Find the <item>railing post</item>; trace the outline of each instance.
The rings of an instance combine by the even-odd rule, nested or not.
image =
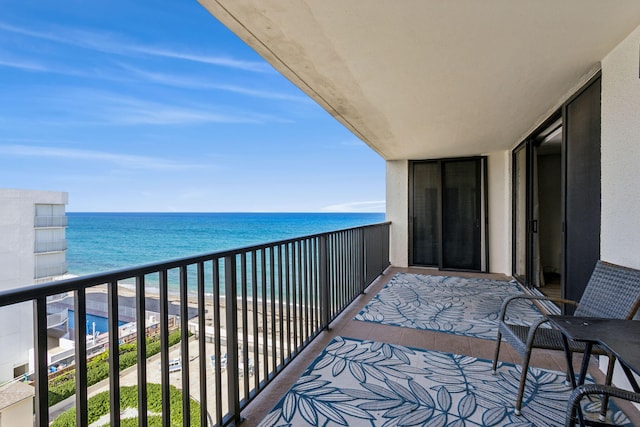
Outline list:
[[[45,427],[49,425],[48,388],[48,372],[47,349],[47,325],[46,296],[42,296],[34,300],[33,304],[34,312],[34,344],[35,380],[36,384],[35,399],[35,425],[39,427]]]
[[[207,372],[206,344],[205,302],[205,288],[204,290],[205,280],[204,263],[200,261],[197,265],[197,293],[198,325],[198,338],[199,360],[199,368],[202,373]],[[208,422],[207,399],[207,383],[203,374],[199,380],[200,390],[200,425],[203,427],[213,424]]]
[[[160,350],[161,378],[161,394],[163,402],[170,402],[169,371],[169,354],[168,337],[169,333],[168,316],[168,273],[166,269],[159,271],[159,284],[160,334],[161,352]],[[170,427],[170,421],[171,405],[167,404],[162,406],[162,423],[163,427]]]
[[[147,360],[146,355],[147,351],[146,342],[146,305],[145,276],[139,274],[136,278],[136,320],[137,342],[138,384],[147,384]],[[139,426],[146,426],[148,422],[147,407],[148,409],[147,393],[145,387],[138,387],[138,412]]]
[[[225,257],[225,299],[226,313],[227,343],[228,365],[227,363],[228,386],[228,395],[229,413],[231,417],[231,421],[235,426],[241,423],[239,395],[238,338],[237,303],[237,292],[236,267],[235,256],[229,255]]]
[[[329,327],[329,315],[330,309],[329,305],[330,297],[330,287],[328,281],[328,255],[327,234],[319,236],[319,270],[320,306],[321,325],[322,329],[330,330]]]
[[[364,294],[367,283],[366,282],[367,271],[366,248],[366,241],[365,236],[367,229],[362,227],[360,230],[360,248],[359,246],[360,254],[359,258],[360,266],[360,284],[361,294]]]
[[[76,346],[75,350],[76,378],[76,425],[83,426],[88,424],[88,414],[87,391],[88,386],[87,369],[87,356],[86,333],[85,328],[79,325],[86,325],[86,300],[85,296],[86,292],[84,288],[75,291],[74,300],[74,324],[79,326],[75,326],[74,337]]]
[[[113,280],[108,285],[107,292],[108,306],[109,356],[108,360],[110,373],[109,380],[110,404],[110,426],[115,427],[120,427],[120,383],[119,360],[119,331],[118,320],[119,316],[118,303],[118,284],[117,280]]]
[[[190,390],[189,363],[190,365],[189,350],[188,319],[188,288],[187,267],[184,265],[180,267],[180,314],[181,352],[180,358],[182,379],[182,401],[183,427],[191,427],[190,408]]]

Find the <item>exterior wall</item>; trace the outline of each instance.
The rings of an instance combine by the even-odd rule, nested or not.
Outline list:
[[[488,174],[489,226],[489,272],[500,273],[511,275],[512,234],[511,223],[511,180],[510,151],[501,151],[488,154]]]
[[[33,414],[33,397],[25,399],[8,407],[1,410],[0,413],[0,427],[11,426],[28,426],[33,424],[34,415]]]
[[[640,96],[639,60],[640,26],[602,60],[602,130],[602,169],[601,188],[602,192],[601,259],[615,263],[640,269],[640,193],[638,185],[640,181]],[[613,382],[620,386],[629,386],[620,369],[616,369]],[[606,358],[601,359],[601,368],[606,371]]]
[[[639,66],[640,26],[634,32],[602,60],[602,209],[601,254],[604,260],[640,269],[640,194],[638,185],[640,181],[640,169],[638,165],[640,161],[640,89]]]
[[[0,291],[32,284],[35,282],[36,257],[34,253],[36,237],[35,222],[36,204],[47,204],[63,206],[67,203],[68,193],[43,191],[0,189],[0,259]],[[0,347],[4,349],[0,353],[0,383],[13,378],[14,368],[29,362],[29,351],[33,346],[33,321],[32,306],[29,302],[17,305],[0,308]],[[64,252],[52,255],[59,261],[64,262]]]
[[[409,193],[408,184],[408,170],[409,164],[407,160],[386,161],[386,219],[392,222],[390,232],[390,259],[391,265],[399,267],[408,267],[408,201]]]

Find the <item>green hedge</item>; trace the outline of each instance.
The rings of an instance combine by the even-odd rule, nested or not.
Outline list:
[[[72,370],[51,380],[49,387],[48,404],[51,406],[75,394],[75,370]],[[87,365],[87,376],[88,386],[93,385],[109,377],[109,366],[108,361],[109,349],[93,358]],[[119,368],[121,371],[137,364],[137,343],[128,343],[119,346]],[[159,353],[161,348],[161,344],[158,337],[147,338],[146,354],[147,358]],[[177,330],[169,334],[168,343],[169,347],[179,343],[181,338],[180,331]]]
[[[108,390],[91,397],[88,401],[88,420],[90,424],[109,413],[110,404]],[[171,385],[170,386],[170,418],[172,426],[183,426],[182,401],[182,391]],[[163,406],[161,384],[150,383],[146,385],[148,405],[148,411],[155,414],[161,414]],[[138,386],[133,386],[120,387],[121,398],[120,402],[121,410],[128,408],[137,408],[138,400]],[[50,427],[68,427],[75,426],[75,407],[62,414],[52,423]],[[190,406],[191,426],[200,427],[200,405],[191,399]],[[160,415],[149,415],[147,425],[153,427],[162,425],[162,419]],[[138,427],[138,418],[123,419],[120,426],[127,427]]]

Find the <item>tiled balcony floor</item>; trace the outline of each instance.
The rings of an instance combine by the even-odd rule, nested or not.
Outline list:
[[[495,349],[495,341],[486,340],[443,333],[397,327],[353,320],[356,314],[385,286],[395,273],[400,272],[434,275],[444,275],[466,277],[481,277],[502,280],[509,280],[506,276],[498,274],[487,274],[447,272],[423,268],[404,269],[391,267],[368,288],[366,293],[355,300],[331,325],[331,330],[322,334],[285,369],[242,413],[244,420],[242,427],[257,426],[309,365],[335,336],[340,336],[368,340],[372,340],[418,348],[461,354],[491,360]],[[533,350],[531,366],[561,371],[565,371],[565,361],[563,352]],[[503,342],[500,353],[500,360],[513,363],[520,363],[520,356],[507,344]],[[640,426],[640,412],[627,402],[618,402],[618,406],[622,408],[634,424]],[[592,359],[589,373],[600,383],[604,382],[604,376]],[[574,357],[575,368],[579,370],[580,354]]]

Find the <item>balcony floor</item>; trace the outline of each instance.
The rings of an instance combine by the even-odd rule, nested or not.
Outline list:
[[[366,294],[359,296],[331,325],[331,330],[323,333],[288,366],[242,413],[244,420],[242,427],[257,426],[295,382],[308,366],[328,344],[332,339],[338,336],[367,340],[372,340],[422,349],[435,350],[492,360],[496,342],[492,341],[437,332],[398,327],[354,320],[354,318],[364,307],[389,281],[398,272],[403,272],[432,275],[443,275],[465,277],[478,277],[501,280],[510,279],[502,274],[487,274],[447,272],[424,268],[399,268],[391,267],[368,288]],[[564,353],[555,351],[534,350],[531,360],[531,366],[553,370],[565,371]],[[499,360],[519,364],[521,357],[507,344],[503,342]],[[640,412],[628,402],[615,402],[628,415],[634,425],[640,425]],[[593,360],[588,372],[601,384],[604,380],[604,376]],[[578,370],[581,359],[579,355],[573,358]]]

